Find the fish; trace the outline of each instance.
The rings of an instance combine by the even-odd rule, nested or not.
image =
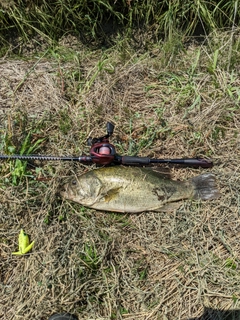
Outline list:
[[[169,211],[171,204],[181,200],[190,199],[198,199],[207,200],[219,198],[220,194],[217,188],[215,175],[211,173],[205,173],[185,181],[172,180],[157,171],[149,170],[149,168],[137,167],[111,166],[99,168],[89,171],[79,176],[71,177],[70,181],[64,184],[60,193],[63,199],[73,201],[81,204],[86,207],[104,211],[127,213],[135,213],[147,211]]]

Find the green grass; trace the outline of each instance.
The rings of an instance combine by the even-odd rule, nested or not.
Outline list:
[[[100,264],[100,258],[94,245],[89,243],[85,243],[84,246],[83,250],[80,255],[80,260],[84,266],[93,271],[99,268]],[[81,277],[81,273],[79,276]]]
[[[6,132],[2,134],[2,142],[1,146],[4,153],[10,156],[14,154],[25,155],[33,154],[37,152],[41,147],[43,142],[44,142],[45,138],[37,138],[37,132],[39,131],[35,128],[27,133],[23,133],[21,137],[21,144],[13,137],[11,133]],[[11,173],[11,177],[10,181],[13,185],[17,185],[23,177],[33,177],[32,173],[27,169],[27,161],[22,161],[18,159],[8,161],[8,169]],[[17,126],[18,120],[15,120],[15,126]],[[36,169],[36,173],[38,173],[37,168]]]
[[[131,35],[137,30],[150,30],[154,37],[163,37],[173,42],[176,37],[176,33],[182,33],[182,37],[202,33],[208,33],[219,28],[230,28],[235,26],[239,18],[239,1],[207,1],[203,0],[197,1],[189,1],[183,4],[179,1],[157,1],[153,0],[141,1],[131,1],[119,0],[112,2],[104,0],[79,1],[73,0],[59,0],[54,2],[42,1],[33,1],[26,3],[22,0],[18,1],[12,1],[0,0],[0,40],[3,45],[8,45],[8,40],[6,34],[18,36],[25,41],[27,41],[37,34],[43,39],[47,41],[57,41],[62,37],[70,34],[80,36],[84,41],[89,43],[93,41],[104,45],[115,43],[114,39],[119,34]],[[1,53],[5,54],[3,48]]]
[[[115,132],[111,140],[119,154],[167,158],[206,156],[213,158],[215,166],[210,170],[215,173],[222,198],[207,202],[183,201],[175,212],[146,212],[138,214],[124,214],[96,211],[61,198],[58,192],[69,176],[82,173],[95,167],[68,162],[31,162],[31,166],[21,162],[0,161],[0,224],[1,262],[3,299],[0,303],[0,314],[4,319],[25,318],[48,318],[52,312],[68,311],[76,314],[80,319],[146,319],[187,319],[198,318],[208,311],[213,313],[213,319],[219,316],[226,320],[229,314],[235,316],[233,309],[239,310],[239,242],[238,238],[239,222],[239,130],[240,124],[239,89],[239,30],[216,31],[205,38],[203,43],[183,43],[180,35],[174,35],[174,25],[166,24],[166,40],[154,41],[146,32],[143,37],[146,43],[137,50],[131,38],[118,36],[111,48],[91,49],[73,36],[64,37],[57,45],[43,46],[35,52],[28,50],[30,42],[22,46],[21,52],[25,52],[24,60],[10,51],[0,63],[1,80],[0,119],[1,153],[43,154],[50,155],[75,155],[88,154],[87,137],[92,136],[104,136],[107,120],[116,123]],[[36,244],[30,255],[20,258],[10,256],[16,245],[16,236],[22,226]],[[170,172],[173,179],[185,180],[202,173],[204,169],[181,168],[160,166],[160,170]],[[171,12],[164,16],[165,21],[173,21],[180,13],[171,1]],[[149,0],[145,18],[150,22],[154,3]],[[131,2],[132,25],[137,13],[136,2]],[[66,16],[73,18],[68,11],[63,12],[62,1],[56,9],[61,11],[62,19]],[[209,2],[198,2],[199,12],[204,13]],[[220,1],[218,7],[211,11],[213,17],[224,3]],[[183,8],[187,14],[190,4],[186,4]],[[97,1],[95,10],[104,5]],[[168,2],[161,2],[166,10]]]

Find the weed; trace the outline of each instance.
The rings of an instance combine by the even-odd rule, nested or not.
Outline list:
[[[32,154],[38,150],[41,146],[42,142],[46,139],[42,138],[38,139],[32,143],[32,132],[30,131],[26,136],[22,144],[18,150],[15,146],[11,145],[11,141],[10,137],[6,134],[4,139],[5,145],[4,149],[5,149],[7,154],[12,155],[10,154],[14,154],[17,152],[21,155],[27,155]],[[27,161],[22,161],[18,159],[14,160],[9,161],[10,168],[11,172],[12,180],[13,185],[17,185],[21,180],[24,177],[31,176],[32,178],[32,174],[27,170]]]
[[[233,27],[239,18],[239,1],[220,2],[208,2],[204,0],[183,3],[184,5],[179,1],[157,1],[153,0],[143,1],[116,1],[112,3],[104,1],[78,1],[73,0],[69,1],[59,0],[51,4],[45,0],[40,2],[32,1],[26,4],[23,0],[17,1],[12,1],[7,4],[2,0],[0,3],[0,25],[2,32],[0,38],[6,45],[5,33],[15,30],[19,36],[27,41],[35,34],[39,34],[42,38],[57,40],[66,34],[80,34],[85,41],[93,40],[99,42],[111,42],[109,35],[119,33],[125,25],[125,34],[130,37],[136,28],[141,29],[146,28],[151,29],[155,35],[163,36],[171,42],[176,38],[177,30],[181,30],[183,36],[194,34],[200,25],[206,33],[219,27]]]
[[[81,262],[82,262],[84,266],[85,266],[93,271],[97,270],[99,268],[101,261],[101,259],[97,252],[97,250],[94,244],[92,243],[85,243],[82,251],[80,255]]]
[[[214,139],[216,141],[220,139],[223,139],[225,135],[225,131],[226,131],[224,127],[216,126],[215,126],[212,131],[212,139]]]
[[[126,308],[122,307],[120,307],[120,311],[119,309],[121,315],[128,314],[129,312]]]
[[[229,258],[225,261],[225,264],[224,264],[226,268],[229,268],[233,270],[236,270],[237,266],[235,261],[233,259]]]
[[[141,280],[142,281],[147,279],[147,273],[148,275],[147,268],[143,269],[145,270],[139,271],[139,280]]]
[[[66,108],[65,110],[61,110],[59,114],[60,115],[59,124],[59,128],[62,132],[63,134],[67,134],[69,131],[72,125],[71,117],[70,117],[68,109]]]
[[[219,54],[219,50],[217,50],[219,49],[215,50],[213,57],[213,60],[208,68],[208,72],[211,74],[215,74],[216,69],[217,67],[217,63]]]
[[[44,217],[46,218],[43,219],[43,222],[47,225],[51,224],[50,223],[50,219],[48,218],[51,216],[48,215]]]
[[[122,228],[124,228],[126,226],[131,226],[131,222],[128,215],[126,215],[119,213],[113,213],[109,212],[107,216],[107,223],[117,225]]]

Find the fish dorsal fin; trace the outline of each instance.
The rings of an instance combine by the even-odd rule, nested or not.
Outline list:
[[[155,174],[163,179],[169,179],[170,181],[171,177],[171,174],[169,169],[168,168],[154,167],[144,167],[143,169],[148,172],[151,173]]]

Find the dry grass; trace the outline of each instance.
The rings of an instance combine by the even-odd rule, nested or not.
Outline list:
[[[58,192],[64,178],[74,172],[86,170],[83,165],[68,163],[35,163],[27,169],[29,177],[24,176],[16,186],[12,184],[11,172],[13,163],[1,162],[0,227],[1,255],[0,269],[2,294],[0,300],[0,318],[5,319],[34,319],[45,320],[54,312],[66,311],[74,313],[81,319],[125,319],[129,320],[186,319],[240,319],[240,312],[227,311],[240,309],[239,269],[240,257],[239,231],[240,155],[239,72],[237,42],[231,42],[228,34],[221,34],[203,45],[190,45],[183,51],[173,54],[164,43],[153,47],[152,51],[140,54],[131,49],[88,52],[82,48],[73,52],[63,46],[58,52],[40,59],[20,60],[3,59],[0,64],[0,81],[1,141],[3,153],[10,146],[15,146],[18,151],[27,132],[32,132],[32,141],[45,137],[39,153],[56,155],[81,154],[88,151],[85,141],[89,135],[96,136],[104,134],[106,121],[116,122],[115,134],[111,141],[116,144],[119,153],[156,157],[211,156],[215,161],[214,171],[222,195],[220,199],[208,202],[183,202],[178,210],[169,214],[152,212],[133,215],[125,215],[95,211],[60,199]],[[12,256],[11,252],[17,249],[17,237],[22,226],[36,243],[31,253],[21,257]],[[172,178],[184,180],[201,173],[203,169],[171,168]]]

